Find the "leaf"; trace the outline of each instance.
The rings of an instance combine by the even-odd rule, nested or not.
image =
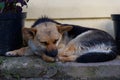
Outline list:
[[[4,2],[0,2],[0,9],[3,9],[5,7],[5,3]]]

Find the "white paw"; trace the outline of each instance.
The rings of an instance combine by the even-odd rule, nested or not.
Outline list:
[[[5,56],[17,56],[17,54],[15,52],[11,51],[7,52],[6,51]]]

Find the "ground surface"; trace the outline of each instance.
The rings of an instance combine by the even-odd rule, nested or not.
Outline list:
[[[63,63],[59,62],[53,63],[47,63],[41,60],[39,57],[34,56],[32,57],[0,57],[0,79],[3,80],[120,80],[120,59],[119,57],[114,60],[106,62],[98,63],[87,63],[87,64],[71,62]]]

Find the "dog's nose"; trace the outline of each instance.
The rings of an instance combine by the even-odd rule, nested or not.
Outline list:
[[[58,50],[56,48],[55,50],[47,51],[45,53],[46,55],[52,57],[56,57],[58,53]]]

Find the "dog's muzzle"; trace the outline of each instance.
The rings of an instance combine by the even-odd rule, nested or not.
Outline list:
[[[47,51],[45,51],[45,54],[48,56],[52,57],[56,57],[58,53],[58,50],[56,48],[55,50]]]

